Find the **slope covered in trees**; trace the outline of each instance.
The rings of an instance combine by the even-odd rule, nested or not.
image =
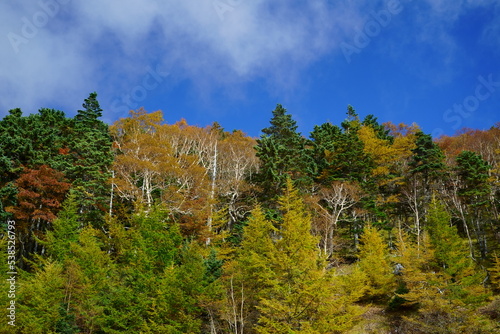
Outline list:
[[[103,115],[95,93],[91,94],[73,119],[60,111],[47,109],[25,116],[16,108],[0,121],[0,194],[3,229],[1,247],[7,251],[8,221],[15,221],[17,279],[15,328],[6,321],[0,322],[0,332],[27,333],[491,333],[499,332],[500,306],[500,125],[486,131],[466,130],[455,136],[434,140],[415,125],[380,124],[372,114],[362,119],[350,105],[345,119],[340,125],[326,123],[316,126],[307,138],[299,132],[291,115],[279,104],[272,113],[270,124],[256,140],[239,131],[225,131],[217,122],[207,127],[192,126],[183,120],[166,125],[161,111],[149,112],[139,108],[109,127],[98,119]],[[8,253],[1,251],[0,267],[7,274]],[[2,292],[0,299],[7,306],[13,298]]]

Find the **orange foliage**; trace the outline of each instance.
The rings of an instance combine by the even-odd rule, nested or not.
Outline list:
[[[28,229],[33,230],[32,224],[36,223],[45,222],[44,223],[53,221],[56,217],[66,193],[70,189],[70,184],[65,182],[63,173],[57,171],[45,165],[43,165],[36,169],[25,168],[20,177],[16,180],[15,184],[18,190],[17,198],[18,202],[17,206],[6,207],[6,211],[12,213],[17,221],[21,229],[26,232]]]

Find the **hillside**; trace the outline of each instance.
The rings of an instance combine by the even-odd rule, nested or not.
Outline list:
[[[109,126],[101,120],[103,113],[95,93],[91,93],[73,119],[56,109],[40,109],[38,113],[24,116],[20,109],[11,110],[0,122],[0,213],[3,227],[0,265],[5,278],[0,300],[5,313],[0,326],[1,333],[364,333],[500,333],[500,122],[486,130],[465,129],[454,136],[434,137],[421,131],[417,124],[380,124],[374,114],[361,119],[354,108],[348,105],[345,121],[338,125],[325,122],[306,135],[298,132],[296,122],[288,111],[278,104],[260,138],[252,138],[239,130],[227,131],[216,122],[207,127],[192,126],[182,119],[172,125],[164,122],[162,111],[149,112],[139,108]]]

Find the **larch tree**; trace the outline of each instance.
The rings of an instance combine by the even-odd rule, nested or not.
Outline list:
[[[439,267],[435,257],[435,249],[430,240],[429,233],[423,232],[419,237],[422,239],[416,243],[404,230],[400,229],[398,231],[396,246],[396,259],[398,271],[397,279],[402,286],[398,292],[398,296],[403,298],[402,305],[416,307],[423,309],[430,310],[445,302],[442,292],[445,291],[446,283],[439,271]]]
[[[484,279],[484,273],[476,269],[476,264],[470,255],[469,250],[464,241],[458,234],[456,226],[450,225],[451,217],[442,203],[434,196],[431,201],[427,216],[428,228],[431,242],[435,250],[435,256],[437,263],[441,268],[447,283],[447,288],[450,292],[450,298],[471,304],[485,299],[485,292],[481,284]]]
[[[393,265],[387,244],[380,233],[375,227],[369,226],[364,228],[363,233],[360,239],[359,254],[359,260],[358,264],[361,270],[366,274],[368,282],[368,288],[365,298],[378,302],[386,302],[391,299],[395,290],[395,281]]]
[[[311,219],[298,192],[292,185],[292,181],[288,180],[283,194],[279,199],[278,207],[282,215],[277,227],[267,220],[259,208],[246,228],[237,267],[241,268],[244,285],[250,289],[243,295],[248,296],[248,303],[254,303],[253,317],[259,319],[255,331],[259,333],[329,333],[348,329],[355,323],[356,313],[348,307],[346,293],[342,290],[338,281],[325,270],[325,260],[318,250],[318,239],[311,234]]]

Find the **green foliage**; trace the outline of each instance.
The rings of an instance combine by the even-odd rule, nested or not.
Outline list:
[[[347,117],[339,126],[327,123],[315,127],[308,140],[297,131],[297,124],[280,104],[275,108],[270,124],[257,142],[239,132],[227,133],[216,123],[207,129],[185,124],[163,125],[161,113],[132,112],[133,118],[122,119],[114,129],[119,150],[112,152],[108,126],[100,120],[103,113],[95,93],[91,93],[73,119],[55,109],[40,109],[38,113],[25,116],[16,108],[0,121],[0,217],[16,217],[18,262],[27,261],[33,266],[18,276],[16,333],[316,333],[400,332],[408,333],[498,333],[499,260],[495,253],[498,211],[497,148],[495,133],[489,144],[471,145],[465,150],[439,143],[445,152],[416,126],[381,125],[372,114],[361,121],[353,106],[348,106]],[[470,227],[484,253],[478,264],[473,257]],[[0,257],[0,271],[7,272],[6,251]],[[109,210],[111,185],[113,181],[113,210]],[[4,323],[0,324],[0,333],[13,330]],[[6,294],[1,294],[0,304],[9,303]],[[5,236],[0,240],[0,248],[6,249]],[[431,197],[434,190],[444,202]],[[110,170],[116,173],[110,182]],[[328,252],[319,248],[328,244]]]
[[[500,292],[500,257],[495,253],[493,256],[492,266],[489,270],[490,276],[490,282],[495,292]]]
[[[152,302],[147,312],[146,320],[143,325],[144,333],[199,333],[201,324],[200,317],[202,312],[198,304],[199,298],[203,292],[205,271],[202,257],[194,250],[192,246],[185,246],[179,254],[180,266],[177,268],[167,268],[153,289]]]
[[[442,303],[444,297],[442,293],[446,286],[443,276],[439,271],[439,267],[435,258],[435,250],[430,241],[429,235],[425,232],[419,236],[420,239],[414,242],[403,230],[399,229],[398,234],[396,257],[397,265],[399,267],[397,279],[400,285],[397,292],[397,298],[400,298],[400,305],[405,306],[417,306],[421,308],[427,308],[431,309]]]
[[[378,139],[385,140],[392,144],[394,143],[394,137],[389,134],[391,132],[387,128],[382,125],[378,123],[377,117],[374,117],[376,116],[370,114],[366,116],[364,120],[362,121],[362,125],[371,127],[374,131]]]
[[[475,206],[483,205],[488,202],[488,196],[491,191],[491,187],[488,181],[489,177],[488,173],[491,167],[479,154],[469,151],[463,151],[456,157],[457,167],[457,173],[462,181],[462,186],[459,191],[459,195],[464,197],[467,202]]]
[[[113,161],[112,142],[108,126],[97,118],[102,117],[102,111],[96,98],[97,93],[91,93],[83,105],[84,110],[79,110],[74,120],[74,128],[69,138],[68,143],[69,153],[66,162],[65,171],[67,176],[72,182],[73,186],[78,193],[79,205],[84,220],[99,227],[103,224],[104,215],[107,211],[109,198],[110,186],[107,182],[111,176],[110,169]]]
[[[416,133],[416,148],[412,150],[414,154],[410,165],[412,173],[417,173],[421,174],[424,180],[424,184],[427,186],[430,182],[441,176],[444,169],[445,169],[444,158],[444,154],[437,144],[433,142],[431,135],[425,134],[421,131]]]
[[[474,304],[483,302],[487,297],[487,292],[481,286],[485,274],[475,269],[476,265],[470,256],[468,248],[465,242],[459,235],[455,226],[450,226],[450,216],[443,204],[433,197],[428,213],[427,218],[431,242],[435,250],[435,257],[439,266],[442,267],[443,273],[448,285],[447,287],[451,293],[451,297],[467,304]]]
[[[364,146],[357,133],[361,124],[357,115],[353,108],[349,105],[348,110],[348,117],[342,124],[342,128],[326,123],[320,126],[316,126],[311,134],[314,146],[316,164],[320,167],[317,175],[321,183],[328,184],[335,180],[341,180],[356,181],[362,184],[366,184],[372,168],[372,162],[370,158],[363,150]]]
[[[60,319],[60,308],[63,304],[65,292],[64,290],[65,280],[63,273],[64,270],[62,265],[54,262],[47,262],[42,269],[31,275],[26,276],[19,285],[18,304],[17,314],[19,315],[16,322],[16,327],[17,333],[31,333],[38,334],[55,333],[57,324]]]
[[[270,122],[271,126],[262,130],[263,134],[257,141],[256,154],[261,163],[260,171],[256,178],[257,183],[262,186],[265,196],[270,199],[278,195],[285,186],[287,178],[290,176],[301,189],[306,189],[311,183],[311,175],[313,175],[315,170],[315,165],[311,157],[308,140],[303,137],[297,131],[297,127],[296,123],[283,107],[279,103],[273,112],[273,116]]]
[[[55,259],[59,260],[62,262],[69,256],[72,243],[77,243],[81,225],[78,218],[78,210],[76,202],[76,194],[72,190],[63,205],[63,209],[59,212],[58,217],[52,224],[52,230],[47,232],[45,239],[45,242],[41,241],[46,245],[49,254]]]
[[[433,196],[427,215],[427,222],[432,244],[435,248],[435,256],[439,266],[441,266],[448,275],[455,278],[459,278],[467,275],[473,265],[473,263],[466,245],[463,240],[458,234],[456,227],[450,225],[451,217],[442,203]]]

